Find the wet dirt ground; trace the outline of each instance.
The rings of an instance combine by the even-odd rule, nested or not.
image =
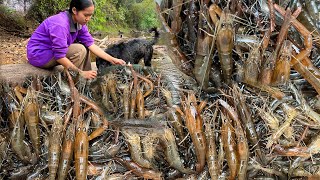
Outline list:
[[[20,64],[27,63],[26,54],[26,50],[27,39],[29,38],[24,38],[16,36],[13,35],[6,32],[0,28],[0,65],[11,64]]]

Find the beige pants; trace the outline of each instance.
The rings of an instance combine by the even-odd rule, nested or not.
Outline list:
[[[88,53],[88,49],[83,45],[78,43],[74,43],[69,46],[68,49],[66,56],[75,66],[82,70],[91,70],[91,64]],[[43,68],[51,68],[60,64],[55,60],[53,59],[43,66]]]

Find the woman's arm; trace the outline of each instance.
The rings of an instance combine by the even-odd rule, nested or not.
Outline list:
[[[77,72],[82,76],[87,79],[92,79],[96,77],[97,76],[97,72],[92,70],[88,71],[83,71],[74,65],[68,58],[64,57],[65,58],[61,58],[56,61],[63,66],[68,69],[72,69],[72,70]]]
[[[113,57],[102,50],[101,48],[94,44],[92,44],[92,45],[88,47],[90,51],[99,57],[103,59],[108,61],[113,64],[125,65],[127,63],[121,59],[120,59]]]

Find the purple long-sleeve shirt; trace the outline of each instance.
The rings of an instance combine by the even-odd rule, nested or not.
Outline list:
[[[67,10],[56,15],[50,17],[43,21],[35,31],[32,35],[28,43],[27,48],[27,57],[30,64],[37,67],[41,67],[53,59],[57,60],[66,56],[69,46],[76,41],[82,44],[87,47],[91,46],[94,42],[94,40],[90,34],[86,25],[82,26],[74,23],[71,16]]]

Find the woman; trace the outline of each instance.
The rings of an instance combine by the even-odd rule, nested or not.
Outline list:
[[[94,44],[94,40],[90,34],[86,25],[91,18],[94,12],[94,3],[90,0],[72,0],[70,4],[69,11],[60,12],[59,14],[52,16],[43,21],[31,36],[27,46],[27,57],[30,64],[37,67],[44,68],[51,68],[60,64],[66,68],[71,69],[80,73],[80,75],[87,79],[95,78],[97,75],[96,71],[91,70],[91,63],[88,57],[88,49],[97,56],[113,64],[125,65],[125,61],[121,59],[115,58],[106,53],[100,48]]]

